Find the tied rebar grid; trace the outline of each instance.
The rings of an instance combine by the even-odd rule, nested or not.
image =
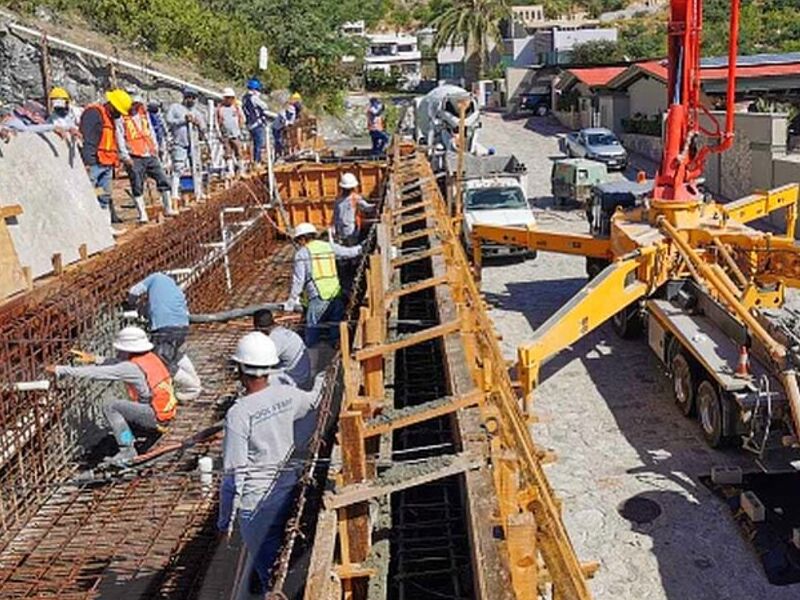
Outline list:
[[[391,496],[392,518],[391,558],[389,577],[389,598],[393,600],[440,597],[449,598],[473,598],[469,537],[466,529],[467,517],[463,500],[463,476],[453,476],[396,493]],[[397,408],[418,405],[448,395],[443,340],[438,338],[403,349],[395,354],[395,404]],[[429,420],[394,432],[393,450],[403,452],[404,460],[416,460],[455,451],[456,439],[452,417],[447,416]],[[408,322],[439,323],[435,289],[427,289],[401,297],[398,306],[398,319]],[[434,277],[432,261],[428,259],[404,265],[400,270],[401,285]],[[419,238],[403,243],[403,253],[430,249],[429,238]],[[427,325],[399,325],[399,335],[414,333]],[[419,221],[403,228],[402,234],[426,228],[425,221]],[[419,199],[415,197],[406,203],[417,203]],[[415,452],[413,448],[427,448]]]
[[[130,582],[144,573],[160,571],[165,588],[184,589],[183,577],[171,577],[164,568],[181,545],[196,544],[200,530],[214,537],[206,518],[214,501],[198,495],[178,462],[152,481],[145,478],[95,489],[59,488],[50,484],[70,477],[86,428],[109,386],[71,384],[50,393],[10,393],[5,386],[16,381],[42,378],[45,363],[64,361],[68,348],[82,345],[100,351],[107,349],[118,326],[117,308],[131,285],[152,271],[200,265],[199,276],[186,290],[193,310],[218,309],[241,303],[273,300],[283,295],[288,280],[287,247],[277,248],[273,226],[260,213],[229,253],[235,294],[228,295],[221,262],[202,244],[219,241],[219,212],[222,207],[260,204],[264,194],[260,186],[244,182],[164,227],[156,228],[65,275],[33,294],[4,307],[0,319],[0,376],[4,389],[0,394],[0,434],[4,439],[0,480],[0,520],[4,550],[0,558],[0,597],[52,596],[63,597],[92,597],[113,564],[113,579],[122,575]],[[219,377],[220,347],[232,346],[237,334],[223,333],[210,326],[193,330],[192,339],[202,339],[202,346],[191,344],[198,352],[206,393],[198,400],[183,406],[165,441],[180,439],[218,418],[222,389],[213,384]],[[130,562],[114,565],[115,552],[123,550]],[[208,352],[214,366],[204,365],[203,352]],[[197,556],[187,562],[197,574]],[[123,523],[119,532],[113,526],[116,521]],[[162,597],[186,597],[181,593]],[[153,534],[150,523],[161,533]],[[131,544],[131,535],[141,541]]]

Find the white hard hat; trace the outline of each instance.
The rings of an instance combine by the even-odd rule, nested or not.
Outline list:
[[[344,189],[353,189],[358,187],[359,183],[357,178],[354,174],[347,172],[342,175],[340,182],[340,187]]]
[[[231,87],[227,87],[223,89],[222,96],[227,98],[228,97],[236,97],[236,93]]]
[[[263,376],[268,374],[272,368],[280,362],[274,342],[266,335],[260,332],[250,332],[242,337],[239,341],[235,352],[231,358],[235,362],[239,364],[242,371],[246,374],[254,376]]]
[[[113,345],[119,351],[134,353],[143,353],[152,350],[154,346],[149,340],[145,331],[139,327],[133,326],[128,326],[119,331]]]
[[[315,225],[305,222],[297,225],[294,230],[293,234],[293,238],[297,238],[301,236],[307,236],[305,235],[316,236],[317,232]]]

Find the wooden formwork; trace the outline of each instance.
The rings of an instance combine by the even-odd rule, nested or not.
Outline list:
[[[295,123],[284,128],[284,138],[285,148],[290,155],[304,151],[312,151],[319,152],[325,148],[325,142],[318,132],[318,122],[316,118],[312,116],[301,115],[300,119]]]
[[[543,597],[577,600],[590,599],[587,581],[598,565],[579,563],[561,519],[561,506],[544,473],[543,464],[553,457],[532,442],[515,385],[511,380],[485,304],[476,285],[457,232],[424,155],[395,152],[390,187],[377,232],[377,251],[369,257],[366,295],[352,340],[344,323],[341,327],[344,391],[338,436],[342,467],[333,475],[334,489],[327,494],[314,549],[305,598],[363,598],[363,581],[378,576],[371,550],[375,526],[368,501],[459,474],[464,474],[469,514],[476,598],[532,600]],[[460,428],[462,438],[459,450],[446,461],[432,460],[429,468],[414,471],[405,479],[376,476],[373,459],[376,437],[445,416],[460,420],[472,418],[477,425]],[[400,350],[440,338],[446,350],[452,392],[446,397],[405,410],[392,410],[386,399],[385,370]],[[439,320],[407,336],[390,336],[389,318],[399,298],[428,289],[436,290]],[[433,274],[426,279],[398,286],[397,270],[416,261],[430,261]],[[421,238],[430,239],[428,248],[396,256],[394,251],[407,241]],[[497,554],[505,572],[489,574],[487,555]],[[414,232],[402,229],[415,221],[418,228]],[[462,374],[458,385],[451,384],[457,371]],[[478,504],[478,496],[489,497],[489,503]],[[499,540],[493,532],[498,525],[503,534]]]
[[[279,164],[275,168],[275,175],[278,191],[291,227],[303,222],[309,222],[320,228],[326,228],[332,223],[334,202],[339,194],[339,182],[343,174],[349,172],[354,174],[360,182],[359,192],[366,198],[376,198],[382,195],[386,169],[385,161],[365,161],[349,163],[330,163],[304,162]],[[282,220],[284,215],[278,215]]]

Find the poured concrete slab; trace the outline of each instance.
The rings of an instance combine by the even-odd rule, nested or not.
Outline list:
[[[61,254],[62,264],[66,265],[79,259],[79,247],[85,243],[89,255],[114,245],[107,214],[98,206],[94,190],[86,173],[76,143],[64,141],[54,134],[23,133],[16,136],[8,143],[0,145],[0,206],[20,205],[24,212],[5,222],[21,267],[30,267],[33,278],[51,273],[53,269],[52,259],[54,254]]]

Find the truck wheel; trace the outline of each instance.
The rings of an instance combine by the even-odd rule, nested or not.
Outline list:
[[[642,332],[643,324],[639,311],[639,307],[638,302],[623,309],[614,315],[611,319],[612,327],[617,334],[624,339],[631,339],[635,338]]]
[[[723,427],[723,416],[720,398],[715,385],[705,379],[700,384],[697,390],[696,399],[698,418],[703,436],[710,447],[715,448],[719,447],[724,444]]]
[[[693,369],[683,352],[678,351],[673,357],[670,366],[670,370],[673,381],[673,394],[677,405],[683,415],[688,417],[694,413],[695,407],[695,393]]]

